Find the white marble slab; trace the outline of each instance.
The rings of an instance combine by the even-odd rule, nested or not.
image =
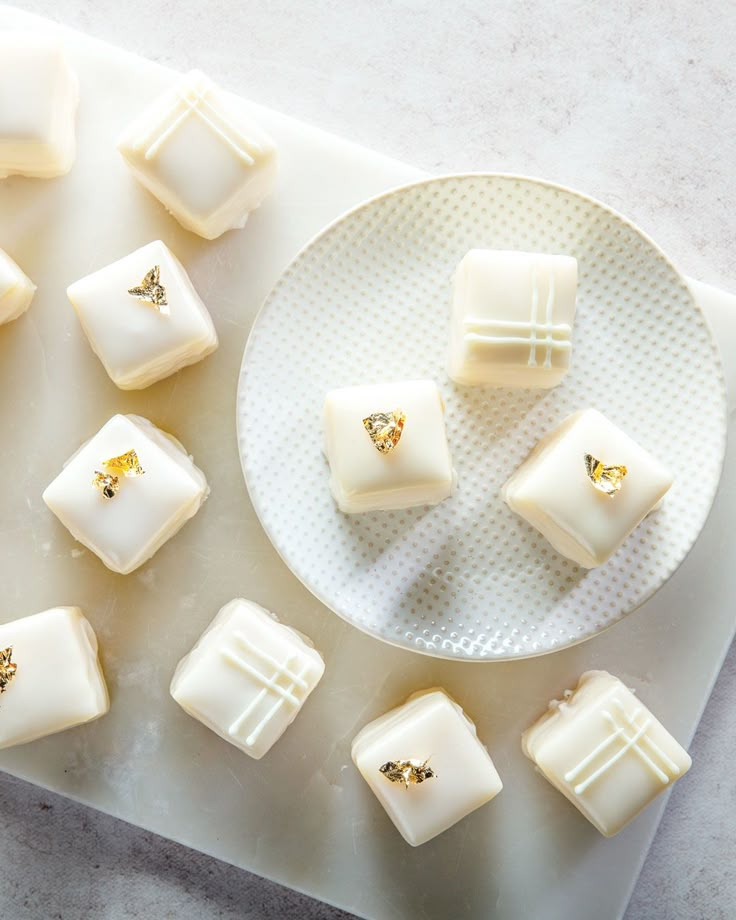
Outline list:
[[[95,168],[94,208],[78,209],[82,171],[42,188],[20,180],[0,189],[0,209],[10,205],[16,218],[0,225],[0,246],[14,246],[45,283],[28,315],[0,339],[0,366],[5,390],[18,396],[0,408],[0,422],[8,439],[3,465],[15,488],[6,496],[0,588],[3,620],[62,602],[83,603],[100,636],[113,699],[113,712],[96,725],[3,755],[0,767],[366,915],[383,917],[464,915],[528,916],[543,908],[547,918],[563,917],[590,896],[602,918],[621,913],[659,816],[657,808],[613,841],[602,840],[527,768],[518,747],[518,729],[536,714],[540,701],[573,681],[584,667],[610,667],[635,686],[682,741],[691,735],[733,629],[731,605],[736,576],[725,564],[734,551],[728,531],[736,505],[736,490],[727,481],[703,537],[676,578],[643,611],[592,642],[547,659],[489,666],[436,662],[384,647],[335,620],[291,578],[258,528],[241,482],[232,424],[235,380],[245,334],[258,304],[294,250],[327,219],[362,197],[415,175],[414,171],[268,113],[259,113],[289,154],[284,161],[306,181],[283,187],[271,212],[262,211],[243,232],[210,245],[186,235],[140,190],[123,182],[123,167],[107,153],[107,140],[141,103],[144,74],[163,86],[168,73],[115,52],[104,55],[104,81],[84,41],[76,54],[83,82],[106,90],[106,101],[90,91],[80,121],[81,160]],[[219,487],[197,520],[138,574],[125,581],[104,571],[90,554],[73,555],[74,545],[43,511],[39,490],[62,457],[115,410],[142,412],[181,436]],[[328,671],[313,700],[325,704],[310,726],[295,725],[264,771],[255,763],[212,744],[207,730],[188,721],[167,698],[168,674],[222,602],[243,591],[267,606],[280,606],[291,622],[309,632],[326,655]],[[492,738],[498,770],[513,777],[487,818],[482,812],[417,853],[408,852],[349,765],[349,742],[355,729],[416,688],[444,682]],[[119,394],[91,355],[61,294],[66,283],[103,261],[160,234],[188,263],[195,285],[210,296],[223,347],[210,360],[142,394]],[[58,392],[74,403],[71,425],[61,425]],[[40,384],[10,389],[21,365]],[[31,412],[48,433],[43,443],[26,421]],[[203,769],[216,795],[198,795]],[[518,813],[524,817],[510,846],[507,831]],[[215,540],[230,541],[231,553],[218,553]],[[74,246],[74,234],[84,235],[85,249]],[[220,411],[205,411],[214,395]],[[329,178],[330,201],[320,192]],[[294,816],[293,800],[307,804]]]

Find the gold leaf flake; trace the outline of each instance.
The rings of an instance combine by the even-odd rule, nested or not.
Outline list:
[[[130,450],[123,454],[109,459],[102,462],[102,465],[107,469],[128,477],[132,477],[144,475],[145,471],[141,466],[135,450]]]
[[[406,419],[405,415],[400,409],[396,409],[391,412],[380,412],[374,413],[363,419],[363,424],[377,450],[381,453],[388,453],[396,447],[400,440]]]
[[[391,761],[385,763],[378,769],[391,783],[403,783],[407,789],[410,785],[418,785],[428,779],[437,777],[434,770],[427,766],[429,758],[423,762],[415,759]]]
[[[151,304],[160,312],[166,315],[170,314],[164,285],[160,283],[160,266],[155,265],[145,276],[139,285],[128,289],[128,293],[142,301]]]
[[[15,677],[17,670],[17,664],[12,661],[12,646],[0,651],[0,693],[5,692],[13,678]]]
[[[110,500],[120,491],[120,477],[135,477],[144,475],[145,471],[140,464],[136,451],[130,450],[123,454],[101,462],[105,472],[96,470],[93,481],[93,485],[100,490],[104,498]]]
[[[627,467],[623,465],[605,466],[603,462],[589,454],[585,454],[584,459],[587,476],[595,488],[612,498],[621,488],[628,471]]]
[[[108,473],[104,473],[100,471],[95,471],[95,475],[93,481],[93,485],[101,491],[103,497],[108,500],[113,499],[120,489],[120,481],[118,476]]]

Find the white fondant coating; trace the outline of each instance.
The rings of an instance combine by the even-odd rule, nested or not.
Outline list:
[[[243,599],[235,599],[223,607],[187,656],[181,660],[175,671],[170,688],[172,696],[184,710],[224,739],[255,759],[263,757],[297,716],[302,706],[324,673],[324,661],[305,636],[278,621],[274,616],[254,603]]]
[[[223,91],[199,71],[191,71],[149,106],[127,129],[118,142],[118,148],[136,177],[184,227],[208,239],[213,239],[230,229],[243,227],[250,212],[259,207],[274,185],[277,169],[277,152],[273,141],[250,117],[241,99]]]
[[[142,389],[207,356],[218,347],[218,339],[211,317],[180,262],[162,241],[157,240],[138,249],[121,259],[72,284],[67,293],[93,350],[100,359],[112,380],[122,389]],[[160,282],[166,290],[167,305],[164,312],[130,294],[128,290],[138,285],[154,266],[160,266]]]
[[[672,484],[672,476],[662,464],[597,410],[586,409],[572,415],[540,441],[530,455],[504,485],[503,496],[510,508],[539,530],[558,552],[587,569],[606,563],[649,512],[655,509]],[[588,478],[584,457],[589,453],[607,465],[624,465],[628,470],[619,492],[611,497],[596,489]]]
[[[93,551],[109,569],[127,575],[144,563],[199,510],[209,491],[204,474],[194,464],[180,443],[146,419],[135,415],[115,415],[74,454],[42,495],[45,503],[77,540]],[[107,501],[93,485],[94,474],[105,460],[125,453],[134,449],[146,474],[138,477],[121,479],[120,492],[112,499]]]
[[[443,400],[436,384],[429,379],[341,388],[327,394],[324,407],[325,451],[330,467],[330,485],[332,493],[341,511],[349,513],[397,509],[438,503],[450,495],[454,485],[454,473],[445,429]],[[382,454],[375,447],[363,424],[363,419],[376,412],[390,412],[399,408],[407,415],[400,441],[390,453]]]
[[[604,836],[613,836],[634,818],[661,792],[686,773],[691,764],[690,756],[638,699],[619,679],[604,671],[588,671],[582,675],[575,691],[566,693],[564,701],[553,701],[545,714],[522,734],[522,749],[550,783],[566,796]]]
[[[7,323],[16,319],[28,309],[35,293],[36,287],[9,255],[0,249],[0,324]]]
[[[51,35],[8,31],[0,33],[0,178],[18,174],[30,177],[49,178],[68,173],[76,156],[75,119],[78,98],[78,80],[67,62],[62,43]]]
[[[429,841],[496,796],[504,787],[488,752],[477,736],[475,726],[456,702],[440,687],[414,693],[406,702],[365,726],[353,740],[351,753],[353,761],[399,831],[410,845],[417,846]],[[426,759],[436,776],[408,789],[401,783],[391,783],[378,769],[388,761]]]
[[[569,368],[572,348],[572,330],[576,308],[577,260],[569,256],[513,251],[473,249],[461,261],[456,271],[450,335],[449,376],[459,384],[538,388],[549,388],[559,384]]]
[[[0,696],[0,749],[20,744],[88,722],[105,714],[109,708],[109,698],[98,655],[98,647],[95,632],[78,607],[58,607],[30,616],[0,625],[0,650],[12,646],[12,659],[18,667],[14,677]]]

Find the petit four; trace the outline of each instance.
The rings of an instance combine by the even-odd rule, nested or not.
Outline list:
[[[304,703],[325,672],[323,659],[303,635],[278,621],[272,614],[250,601],[235,599],[223,607],[192,649],[177,666],[170,688],[172,697],[189,714],[225,740],[255,759],[263,757],[295,719]]]
[[[7,323],[16,319],[28,309],[35,293],[36,287],[20,268],[4,251],[0,249],[0,324]]]
[[[159,429],[146,419],[135,415],[115,415],[74,454],[43,494],[44,501],[75,538],[95,553],[109,569],[126,575],[144,563],[199,510],[209,491],[204,474],[194,464],[184,448],[175,438]]]
[[[59,607],[0,625],[0,749],[20,744],[91,721],[105,714],[109,708],[109,698],[98,656],[98,644],[92,627],[78,607]]]
[[[574,414],[541,440],[531,454],[505,484],[503,494],[510,508],[536,528],[558,552],[585,568],[592,568],[606,562],[639,524],[658,504],[672,484],[672,477],[662,464],[598,411],[587,409]]]
[[[546,779],[569,799],[606,838],[615,835],[643,810],[652,800],[687,772],[691,764],[691,757],[651,713],[619,679],[604,671],[588,671],[582,675],[575,690],[565,694],[564,701],[551,701],[547,712],[522,735],[522,749]]]
[[[489,385],[500,387],[548,388],[558,385],[569,369],[572,344],[572,328],[576,309],[577,260],[569,256],[522,252],[473,249],[464,256],[456,271],[450,337],[449,376],[458,383],[466,385]]]
[[[30,177],[49,178],[67,173],[72,167],[76,154],[75,119],[78,98],[78,81],[67,61],[61,42],[52,36],[20,32],[0,32],[0,178],[18,174]]]
[[[113,382],[121,389],[141,389],[205,357],[218,347],[218,338],[211,318],[180,262],[162,241],[157,240],[138,249],[121,259],[72,284],[67,293],[93,350],[97,354]]]
[[[208,239],[213,239],[230,229],[243,227],[250,212],[259,207],[274,185],[277,169],[277,152],[273,141],[252,119],[243,100],[222,90],[199,71],[191,71],[152,103],[128,128],[118,142],[118,148],[136,177],[184,227]]]
[[[445,429],[443,400],[436,384],[431,379],[350,387],[334,390],[327,394],[324,407],[325,453],[331,470],[330,483],[332,493],[341,511],[349,513],[398,509],[439,503],[450,495],[454,485],[454,473]]]
[[[444,690],[438,688],[415,693],[402,705],[370,723],[359,732],[352,743],[352,760],[405,840],[412,846],[418,846],[432,839],[493,798],[502,790],[502,782],[486,749],[477,737],[475,726]]]

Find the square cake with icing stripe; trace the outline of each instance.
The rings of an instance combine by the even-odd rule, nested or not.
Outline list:
[[[281,623],[270,613],[252,602],[238,598],[223,607],[191,651],[178,665],[171,683],[171,696],[185,711],[228,742],[255,759],[263,757],[282,735],[298,714],[324,673],[324,661],[304,635]]]
[[[455,382],[465,385],[489,385],[499,387],[549,388],[559,384],[570,366],[577,285],[577,261],[570,256],[512,251],[474,249],[465,254],[456,271],[450,335],[449,375]]]
[[[208,239],[213,239],[230,229],[244,227],[250,212],[259,207],[273,187],[277,171],[277,153],[275,144],[253,119],[244,100],[225,92],[201,72],[195,70],[182,77],[168,90],[153,102],[124,132],[118,143],[118,149],[136,177],[184,227]]]
[[[687,752],[622,681],[605,671],[588,671],[582,675],[575,690],[566,693],[562,700],[550,703],[547,712],[522,735],[522,749],[546,779],[562,793],[605,836],[610,837],[619,832],[659,795],[685,774],[691,766],[691,759]]]

